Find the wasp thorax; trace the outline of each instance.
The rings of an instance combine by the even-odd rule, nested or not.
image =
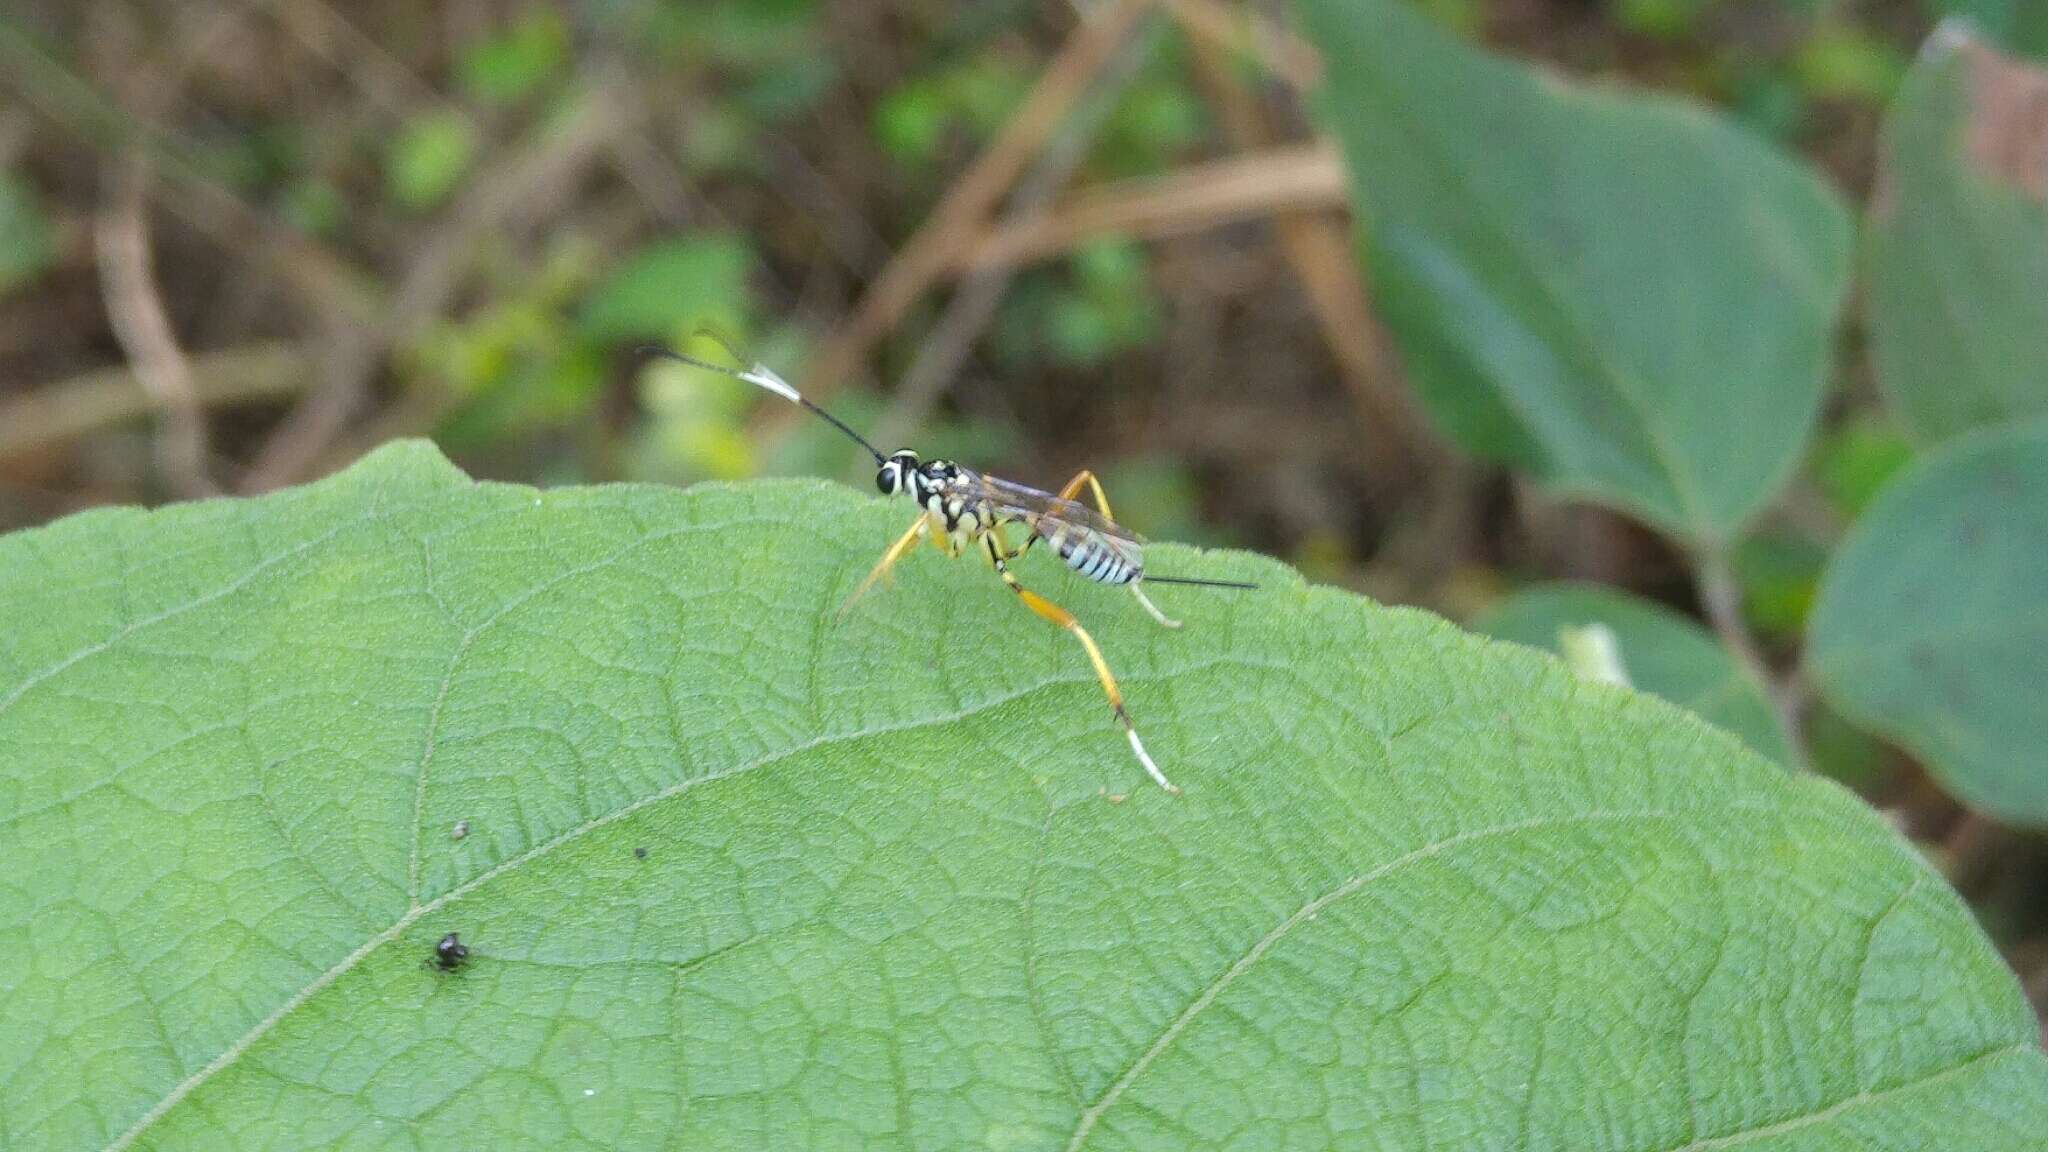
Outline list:
[[[894,495],[903,492],[910,477],[918,468],[919,459],[916,453],[905,450],[896,453],[883,462],[878,469],[876,483],[879,491],[886,495]]]

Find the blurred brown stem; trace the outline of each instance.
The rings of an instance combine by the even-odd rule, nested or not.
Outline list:
[[[1194,165],[1160,176],[1122,181],[1080,192],[1046,214],[1014,214],[961,256],[962,271],[1026,264],[1056,256],[1104,233],[1153,238],[1200,230],[1236,221],[1307,209],[1341,209],[1346,203],[1345,177],[1340,156],[1326,143],[1281,146]]]
[[[1742,613],[1740,588],[1724,553],[1719,548],[1700,551],[1694,561],[1700,599],[1709,622],[1725,646],[1761,688],[1786,737],[1796,770],[1808,770],[1795,687],[1790,682],[1781,684],[1770,671],[1761,650]]]
[[[805,374],[805,390],[815,396],[831,392],[856,371],[871,350],[982,233],[992,214],[1070,109],[1089,89],[1154,0],[1111,0],[1101,14],[1083,22],[1071,35],[996,140],[959,177],[923,223],[868,288],[846,322],[825,343]]]
[[[158,403],[130,366],[97,370],[39,388],[0,403],[0,462],[47,449],[106,428],[144,417],[159,410]],[[279,343],[254,345],[195,355],[188,360],[188,372],[196,404],[204,409],[289,397],[305,388],[311,369],[309,357],[294,344]]]
[[[133,116],[55,60],[21,28],[0,19],[0,82],[11,84],[26,103],[50,121],[115,156],[136,150],[148,156],[160,178],[151,189],[173,213],[229,251],[261,262],[323,313],[363,321],[375,315],[381,294],[375,279],[305,236],[282,227],[211,178],[189,156],[196,151],[145,120]]]
[[[102,292],[111,326],[140,382],[161,415],[156,441],[157,464],[168,487],[186,499],[215,495],[220,491],[207,474],[208,437],[205,419],[192,384],[190,368],[164,307],[153,273],[146,208],[148,162],[139,157],[113,161],[109,204],[95,223],[95,237]]]
[[[339,333],[323,370],[327,379],[274,435],[243,484],[251,492],[283,485],[346,463],[384,438],[424,432],[453,406],[453,398],[430,382],[408,395],[368,429],[351,434],[348,425],[368,393],[371,378],[390,350],[410,345],[445,315],[465,280],[474,253],[489,235],[523,230],[594,163],[609,154],[610,145],[629,125],[631,78],[620,70],[596,78],[575,106],[543,127],[538,139],[476,175],[433,227],[406,271],[386,321],[371,333]]]
[[[1321,207],[1277,212],[1272,224],[1285,259],[1303,289],[1360,416],[1359,431],[1377,487],[1397,491],[1414,484],[1432,459],[1443,454],[1420,418],[1402,379],[1381,347],[1380,336],[1362,276],[1349,215]],[[1195,39],[1197,77],[1220,112],[1225,134],[1239,150],[1261,150],[1271,147],[1277,134],[1258,98],[1212,40]],[[1336,205],[1349,204],[1341,158],[1331,149],[1311,175],[1317,180],[1336,183]],[[1192,33],[1202,27],[1194,14],[1206,6],[1182,0],[1172,11]]]
[[[969,356],[973,343],[991,321],[1015,273],[1014,266],[1000,264],[977,267],[967,275],[899,381],[890,407],[875,425],[875,436],[883,443],[898,443],[920,424]],[[1154,37],[1134,35],[1106,68],[1087,101],[1064,121],[1010,197],[1010,218],[1023,227],[1044,218],[1045,209],[1082,161],[1102,122],[1114,106],[1116,96],[1145,60]]]
[[[1322,67],[1319,55],[1309,43],[1250,8],[1228,5],[1217,0],[1160,0],[1184,30],[1226,52],[1248,54],[1299,91],[1307,92],[1320,84]]]

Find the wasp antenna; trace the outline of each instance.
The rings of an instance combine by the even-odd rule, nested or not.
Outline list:
[[[1257,590],[1257,583],[1247,582],[1149,575],[1149,573],[1142,577],[1142,582],[1242,590]]]
[[[879,465],[888,459],[855,430],[822,408],[803,397],[794,387],[765,365],[757,362],[745,370],[720,365],[685,354],[665,345],[650,344],[639,347],[639,353],[644,357],[667,359],[744,381],[788,399],[824,419],[868,451]],[[743,360],[724,339],[709,330],[699,333],[709,336],[737,360]]]

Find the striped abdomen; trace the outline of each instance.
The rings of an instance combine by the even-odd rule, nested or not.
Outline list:
[[[1113,546],[1091,533],[1084,532],[1076,533],[1061,525],[1046,538],[1066,565],[1082,576],[1093,581],[1114,586],[1130,584],[1143,576],[1141,567],[1127,558]]]

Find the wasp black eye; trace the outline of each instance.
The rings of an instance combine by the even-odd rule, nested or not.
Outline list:
[[[896,463],[892,461],[881,466],[876,477],[876,483],[880,492],[886,495],[891,495],[895,494],[900,483],[900,471]]]

